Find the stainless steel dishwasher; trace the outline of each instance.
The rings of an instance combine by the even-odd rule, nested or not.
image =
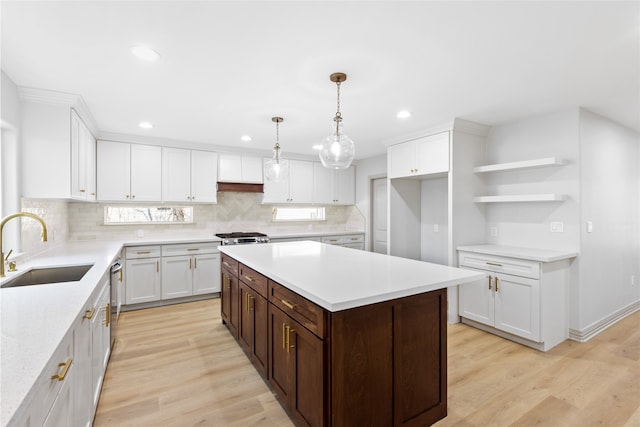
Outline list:
[[[123,279],[123,265],[119,258],[111,265],[110,283],[111,299],[110,314],[111,326],[110,331],[111,334],[110,339],[111,351],[113,351],[117,334],[119,316],[122,303]]]

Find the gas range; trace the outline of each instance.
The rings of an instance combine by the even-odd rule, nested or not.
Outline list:
[[[220,238],[222,245],[254,244],[259,243],[269,243],[269,237],[265,234],[257,232],[235,232],[231,233],[219,233],[215,235]]]

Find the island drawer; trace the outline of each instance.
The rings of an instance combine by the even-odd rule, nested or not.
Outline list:
[[[145,246],[134,246],[125,248],[125,255],[126,259],[150,258],[159,257],[161,256],[161,246],[157,245],[149,245]]]
[[[237,261],[227,255],[223,254],[222,253],[221,260],[221,264],[222,268],[230,274],[237,277],[238,276],[239,264]]]
[[[256,291],[265,298],[269,297],[268,296],[267,289],[268,289],[267,278],[261,274],[243,264],[240,264],[240,269],[239,278],[242,282]]]
[[[269,301],[280,309],[292,318],[297,321],[320,338],[325,339],[328,320],[328,314],[324,309],[283,286],[273,281],[269,280]]]

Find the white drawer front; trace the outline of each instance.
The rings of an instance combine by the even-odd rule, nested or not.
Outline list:
[[[360,243],[364,243],[364,235],[360,234],[355,234],[353,235],[326,236],[322,238],[322,242],[325,243],[337,245],[353,244]]]
[[[216,247],[220,244],[216,242],[212,242],[210,243],[194,243],[180,244],[162,245],[162,256],[169,256],[192,255],[205,254],[218,253],[219,251]]]
[[[126,259],[146,258],[159,257],[161,253],[161,249],[160,245],[148,245],[146,246],[139,246],[127,247],[125,250],[125,255]]]
[[[540,266],[539,262],[520,259],[503,257],[466,252],[459,252],[459,267],[469,267],[483,270],[496,272],[535,279],[539,279],[540,275]]]

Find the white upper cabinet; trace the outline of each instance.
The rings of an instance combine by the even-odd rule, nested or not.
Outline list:
[[[418,176],[448,172],[449,170],[449,132],[444,132],[391,146],[388,148],[389,163],[389,178],[397,178]]]
[[[161,201],[162,163],[162,147],[104,141],[98,141],[97,169],[98,199],[108,201]]]
[[[263,165],[261,157],[236,154],[223,153],[219,155],[218,182],[232,182],[255,183],[259,184],[263,183]]]
[[[216,203],[217,199],[216,187],[218,159],[216,153],[203,151],[164,147],[162,147],[162,201],[171,202]]]
[[[324,204],[334,204],[349,205],[355,203],[355,169],[353,165],[348,168],[340,170],[334,170],[323,167],[321,163],[314,163],[313,190],[313,203]]]
[[[59,104],[38,102],[31,99],[30,92],[25,93],[20,92],[23,100],[20,149],[21,153],[21,164],[17,168],[22,174],[22,196],[34,198],[67,199],[75,199],[94,202],[96,190],[95,161],[95,139],[81,118],[71,106],[74,103],[67,99],[61,100]]]
[[[289,174],[288,178],[278,182],[265,180],[263,203],[298,203],[305,204],[313,202],[313,162],[296,160],[287,160],[283,159],[282,161],[289,170]],[[268,162],[271,158],[264,158],[264,162]]]

